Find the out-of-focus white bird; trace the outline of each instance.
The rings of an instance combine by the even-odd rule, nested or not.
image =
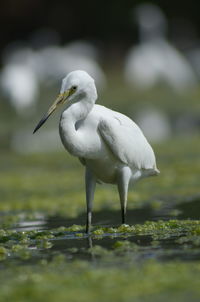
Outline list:
[[[151,142],[159,142],[167,140],[171,135],[172,134],[170,122],[168,117],[165,113],[158,109],[153,107],[150,107],[145,109],[141,109],[136,113],[135,118],[136,121],[141,128],[145,133],[149,140],[150,138]]]
[[[8,99],[18,115],[25,118],[32,114],[33,114],[40,90],[39,85],[39,80],[34,68],[35,63],[36,59],[36,53],[28,47],[16,42],[8,45],[3,53],[2,58],[3,67],[0,76],[0,83],[1,91]]]
[[[27,117],[28,115],[34,111],[35,102],[37,101],[39,90],[37,77],[36,76],[29,66],[18,64],[7,64],[3,69],[1,73],[0,80],[0,85],[3,92],[5,96],[7,96],[13,106],[18,114],[23,117]]]
[[[65,65],[65,61],[64,57],[63,50],[60,46],[56,45],[50,45],[38,50],[37,55],[35,67],[36,74],[37,74],[39,79],[42,84],[48,85],[58,81],[65,73],[64,74]]]
[[[87,213],[86,232],[90,231],[92,215],[92,208],[95,186],[97,182],[117,184],[121,203],[122,223],[125,223],[128,187],[130,181],[134,182],[144,177],[156,175],[160,172],[156,166],[155,156],[153,151],[139,127],[133,121],[123,114],[113,111],[103,106],[95,105],[97,97],[97,93],[94,81],[85,71],[73,71],[66,76],[63,80],[60,93],[56,100],[35,128],[34,132],[36,132],[56,109],[60,104],[66,104],[66,110],[62,113],[59,126],[62,143],[69,153],[79,158],[81,162],[85,167],[86,198],[87,204]]]
[[[96,59],[95,53],[95,49],[88,43],[79,41],[81,42],[71,42],[68,46],[63,47],[56,45],[48,46],[38,51],[37,56],[37,63],[35,67],[36,72],[41,82],[49,84],[56,82],[62,78],[68,73],[72,71],[77,69],[81,69],[85,70],[94,77],[98,88],[104,88],[106,83],[106,77],[102,69],[98,63]]]
[[[84,70],[92,76],[95,80],[98,89],[102,89],[105,88],[106,84],[106,76],[99,63],[98,64],[98,59],[99,55],[98,50],[93,44],[87,41],[83,40],[78,40],[70,43],[65,46],[64,50],[66,58],[66,62],[65,67],[66,65],[67,70],[65,70],[65,74],[77,69],[82,70]]]
[[[166,40],[165,35],[167,27],[167,21],[162,11],[158,6],[151,4],[142,4],[136,9],[135,14],[139,29],[140,44],[130,50],[125,62],[125,68],[124,73],[126,81],[131,85],[135,84],[138,88],[143,89],[149,88],[159,83],[164,83],[178,92],[182,92],[189,88],[193,88],[197,83],[196,75],[189,62],[181,53]]]

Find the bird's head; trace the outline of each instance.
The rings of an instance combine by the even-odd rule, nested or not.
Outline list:
[[[61,105],[66,103],[69,106],[74,103],[82,100],[86,100],[94,104],[97,98],[97,93],[95,85],[94,80],[87,72],[79,70],[76,71],[73,71],[68,74],[62,81],[62,83],[60,93],[48,111],[40,121],[34,130],[33,134],[34,133],[40,128],[54,111]]]

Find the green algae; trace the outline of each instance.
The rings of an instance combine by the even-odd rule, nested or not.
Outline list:
[[[114,249],[118,252],[133,251],[138,251],[139,247],[138,245],[127,240],[122,240],[124,241],[119,240],[118,242],[117,240],[113,246]]]
[[[7,249],[4,247],[0,246],[0,255],[4,255],[7,254]]]
[[[94,235],[102,235],[106,232],[102,229],[104,228],[99,228],[95,230],[91,233]]]
[[[74,225],[70,227],[63,227],[47,230],[35,230],[27,231],[5,230],[7,229],[0,230],[0,249],[2,249],[0,260],[11,259],[13,258],[28,259],[40,257],[40,251],[49,250],[47,257],[54,254],[54,248],[56,248],[58,242],[64,242],[74,239],[76,246],[67,246],[64,250],[70,258],[74,258],[74,255],[82,255],[87,258],[89,254],[97,256],[105,260],[105,256],[112,263],[114,258],[118,255],[127,256],[127,252],[131,252],[130,257],[143,257],[146,252],[151,251],[155,248],[157,249],[153,253],[155,258],[160,257],[164,258],[171,253],[171,256],[176,255],[177,250],[181,253],[191,251],[196,253],[196,248],[200,246],[200,220],[174,220],[165,221],[147,221],[143,224],[129,225],[121,225],[115,228],[105,227],[94,227],[90,235],[85,234],[85,226]],[[110,238],[111,245],[107,247],[92,243],[96,240],[101,241],[105,238]],[[168,250],[164,249],[162,255],[159,252],[158,248],[163,245],[170,240],[173,244],[172,248]],[[81,240],[89,240],[89,248],[84,248],[77,243]],[[199,251],[196,256],[200,258]],[[192,260],[193,254],[190,255]]]
[[[127,224],[120,226],[120,205],[117,192],[112,186],[98,186],[95,196],[94,209],[94,226],[90,237],[86,236],[84,223],[85,211],[84,177],[83,168],[76,159],[69,156],[65,151],[54,154],[41,154],[17,155],[4,148],[5,152],[1,151],[0,188],[0,228],[0,301],[32,302],[46,300],[50,302],[59,301],[101,302],[114,301],[137,302],[200,301],[199,281],[200,277],[199,246],[200,230],[198,212],[199,206],[196,210],[195,220],[185,220],[185,218],[194,218],[194,213],[185,210],[184,217],[180,218],[185,209],[176,206],[191,201],[190,207],[194,207],[194,199],[199,200],[199,180],[200,168],[199,155],[200,143],[199,136],[189,137],[183,133],[184,137],[175,138],[167,142],[154,146],[158,164],[161,174],[156,178],[149,178],[138,183],[129,190],[128,214],[134,215]],[[180,96],[162,87],[141,92],[128,90],[116,71],[109,81],[109,89],[102,95],[103,103],[124,113],[130,114],[130,103],[136,113],[150,104],[166,112],[172,120],[187,111],[189,115],[197,115],[200,109],[199,88]],[[26,127],[26,122],[16,118],[12,112],[6,115],[4,110],[8,102],[2,102],[0,135],[1,141],[8,147],[13,130],[21,126]],[[42,96],[44,109],[49,101],[52,91],[48,89]],[[55,227],[46,222],[53,216],[58,216],[60,227]],[[167,221],[147,221],[159,216],[164,209]],[[148,205],[147,216],[142,215],[141,221],[137,219],[138,212],[130,210],[140,209],[142,214]],[[45,223],[38,226],[34,225],[28,230],[33,221]],[[113,213],[104,220],[102,216],[108,212]],[[97,214],[102,212],[101,219]],[[179,219],[169,219],[175,216]],[[150,209],[154,215],[150,216]]]
[[[90,264],[84,261],[66,262],[62,256],[59,255],[49,263],[44,261],[37,265],[7,269],[7,271],[0,275],[1,289],[1,301],[43,301],[44,297],[49,301],[78,301],[82,302],[91,301],[153,301],[188,301],[188,296],[193,301],[198,301],[200,294],[199,280],[200,274],[200,263],[182,263],[178,262],[160,263],[153,261],[145,261],[142,265],[132,264],[128,268],[118,267],[100,267],[96,265]],[[9,280],[9,287],[6,281],[4,280]]]
[[[117,228],[101,228],[103,227],[98,228],[91,233],[95,235],[100,234],[100,235],[112,233],[118,234],[124,234],[145,235],[160,235],[160,236],[169,234],[173,235],[174,234],[178,234],[193,233],[199,235],[200,235],[199,228],[200,230],[200,220],[177,220],[173,219],[175,220],[161,221],[163,220],[157,221],[147,221],[143,224],[138,224],[130,226],[125,224],[121,225]]]
[[[188,233],[189,234],[200,235],[200,220],[182,220],[172,219],[174,220],[162,221],[163,220],[155,221],[147,221],[143,224],[130,225],[124,224],[116,228],[112,227],[93,227],[91,234],[91,236],[96,235],[105,235],[107,236],[115,234],[119,235],[123,234],[142,235],[161,235],[170,233],[171,234],[177,233],[184,234]],[[49,230],[41,230],[21,231],[1,229],[0,232],[0,242],[5,242],[11,240],[15,240],[21,242],[25,242],[29,240],[48,240],[65,236],[72,235],[81,234],[86,236],[85,231],[85,226],[77,225],[73,225],[69,227],[61,227]]]
[[[44,301],[44,296],[49,302],[60,301],[102,301],[145,301],[188,301],[188,296],[191,301],[198,301],[200,297],[199,283],[200,271],[200,221],[196,219],[179,219],[184,209],[177,206],[194,201],[198,204],[199,196],[199,175],[200,171],[199,154],[200,141],[198,137],[192,137],[187,139],[181,138],[154,147],[161,174],[156,178],[149,178],[138,183],[129,191],[128,213],[135,213],[133,219],[127,225],[120,225],[120,206],[116,189],[111,186],[98,186],[94,204],[94,225],[90,236],[85,235],[85,202],[83,178],[83,167],[74,159],[68,156],[66,152],[55,154],[28,155],[24,156],[1,152],[0,188],[1,192],[0,210],[2,214],[0,218],[0,278],[1,290],[0,301]],[[166,214],[165,220],[151,220],[153,216],[149,217],[151,210],[157,218],[164,208]],[[130,211],[140,209],[142,214],[147,208],[147,216],[143,217],[139,223],[135,222],[138,212]],[[58,215],[59,228],[47,223],[51,218]],[[105,218],[106,224],[102,223],[105,213],[110,213],[109,219]],[[35,221],[43,223],[37,226],[31,223]],[[103,219],[97,217],[102,211]]]

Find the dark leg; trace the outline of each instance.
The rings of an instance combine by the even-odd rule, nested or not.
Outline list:
[[[127,199],[128,189],[129,183],[131,176],[131,171],[129,167],[123,167],[123,168],[120,172],[118,176],[118,190],[120,199],[121,207],[122,224],[126,223],[125,222],[126,215]]]

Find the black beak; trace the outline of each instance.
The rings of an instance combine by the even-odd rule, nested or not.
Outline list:
[[[70,90],[68,90],[63,93],[59,94],[58,96],[52,105],[49,109],[48,111],[40,121],[36,127],[33,132],[33,134],[43,125],[50,116],[56,109],[57,107],[65,102],[70,93]]]
[[[50,114],[48,115],[47,113],[40,121],[35,128],[33,132],[33,134],[45,123],[48,118],[49,118]]]

